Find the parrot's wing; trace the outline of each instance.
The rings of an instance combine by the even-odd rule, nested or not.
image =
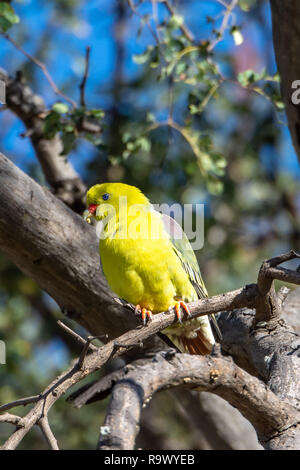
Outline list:
[[[197,259],[188,239],[186,235],[178,223],[174,219],[169,216],[165,214],[161,214],[161,215],[165,230],[168,234],[172,243],[174,251],[180,259],[183,267],[189,276],[190,281],[195,289],[197,294],[199,298],[204,298],[208,295],[203,281]]]
[[[161,214],[161,215],[165,230],[168,234],[172,243],[174,251],[180,259],[183,267],[187,273],[192,284],[197,294],[199,299],[207,297],[208,295],[205,285],[202,278],[198,262],[196,256],[186,235],[179,224],[171,217],[165,214]],[[211,313],[210,317],[220,341],[222,339],[222,335],[218,326],[215,316]]]

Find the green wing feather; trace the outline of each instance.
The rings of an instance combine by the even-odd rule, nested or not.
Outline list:
[[[189,277],[189,279],[195,290],[199,299],[207,297],[208,295],[204,282],[202,278],[198,262],[195,254],[186,235],[180,226],[174,219],[164,214],[162,214],[163,223],[172,243],[174,251],[179,258],[183,266]],[[219,328],[214,314],[208,315],[211,319],[220,342],[222,339],[222,335]]]

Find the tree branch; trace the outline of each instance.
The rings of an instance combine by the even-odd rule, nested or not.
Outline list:
[[[23,425],[23,421],[22,417],[8,413],[2,413],[4,414],[0,415],[0,422],[3,422],[12,424],[18,427],[22,427]]]
[[[259,272],[257,286],[258,284],[259,295],[256,300],[256,322],[268,321],[270,326],[273,324],[277,324],[280,314],[279,301],[274,286],[273,280],[276,279],[284,280],[286,282],[292,282],[296,284],[300,284],[300,273],[282,268],[276,268],[279,264],[296,258],[300,258],[298,254],[291,250],[290,252],[269,260],[265,260],[262,265]]]
[[[231,0],[230,4],[225,4],[221,3],[225,6],[225,10],[223,14],[223,18],[220,29],[218,30],[218,34],[216,38],[209,45],[207,49],[209,52],[213,50],[218,43],[223,39],[224,35],[225,32],[228,27],[228,24],[232,14],[232,12],[237,5],[238,4],[238,0]]]
[[[287,116],[289,128],[291,134],[294,147],[300,162],[300,115],[299,106],[292,103],[292,93],[296,90],[291,87],[293,82],[300,79],[300,62],[298,53],[300,40],[299,22],[300,20],[300,3],[292,0],[286,0],[283,2],[280,0],[270,0],[272,15],[272,21],[273,41],[277,65],[281,80],[281,89]]]
[[[193,34],[187,26],[183,23],[182,23],[179,28],[184,35],[190,42],[194,42],[195,40],[195,38]],[[176,12],[169,0],[160,0],[165,6],[171,16],[175,16],[176,14]]]
[[[89,63],[91,47],[87,45],[86,49],[85,64],[85,68],[84,75],[82,81],[79,86],[80,92],[80,102],[81,106],[85,109],[86,108],[85,93],[85,88],[88,76],[89,68]]]
[[[175,399],[177,403],[177,407],[180,407],[179,412],[194,435],[197,448],[199,448],[199,442],[203,445],[210,446],[205,448],[222,450],[235,449],[262,449],[257,441],[257,437],[254,429],[248,421],[238,412],[229,405],[229,403],[209,393],[195,393],[190,390],[177,389],[171,391],[171,398]],[[146,358],[131,362],[124,367],[108,374],[101,378],[78,389],[69,395],[67,401],[71,402],[76,408],[80,408],[84,405],[105,399],[111,392],[114,389],[114,396],[119,394],[114,388],[116,384],[126,378],[129,371],[133,370],[135,366],[145,364]],[[143,414],[140,426],[143,435],[145,431],[145,418]],[[171,358],[171,350],[166,356]],[[162,449],[165,447],[151,447]],[[104,434],[107,429],[104,425]],[[242,428],[243,434],[239,435]],[[132,435],[128,438],[132,440]],[[130,445],[128,440],[126,445]],[[117,438],[117,444],[120,444]]]
[[[48,419],[45,415],[38,422],[38,424],[51,450],[59,450],[58,444],[56,439],[50,427]]]
[[[214,393],[225,399],[242,413],[253,425],[257,431],[259,440],[265,448],[278,447],[279,441],[289,442],[291,448],[298,448],[294,439],[295,433],[300,431],[300,413],[293,407],[281,400],[260,381],[238,367],[229,359],[198,356],[192,356],[184,354],[176,354],[167,360],[165,354],[158,353],[152,360],[140,365],[136,365],[128,371],[125,378],[119,381],[113,390],[112,395],[104,425],[100,434],[99,449],[114,450],[133,449],[139,426],[141,412],[156,392],[173,387],[181,386]]]
[[[0,406],[0,412],[1,412],[5,411],[14,407],[30,404],[39,401],[40,397],[40,395],[34,395],[36,396],[32,396],[16,400],[12,402],[10,402]]]

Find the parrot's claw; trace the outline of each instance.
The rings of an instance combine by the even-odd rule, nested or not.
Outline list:
[[[181,316],[181,309],[183,310],[188,317],[192,314],[191,313],[188,306],[187,305],[184,301],[178,301],[174,306],[177,319],[179,323],[182,323]]]
[[[141,318],[143,325],[144,326],[148,325],[146,324],[152,321],[152,317],[153,315],[151,311],[146,309],[147,308],[141,308],[141,306],[140,305],[136,305],[135,310],[135,314]]]

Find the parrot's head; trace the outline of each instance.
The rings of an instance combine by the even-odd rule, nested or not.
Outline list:
[[[150,202],[142,192],[136,187],[122,183],[105,183],[101,184],[97,184],[91,187],[87,193],[86,200],[88,208],[84,214],[84,219],[90,224],[92,216],[99,221],[111,215],[115,215],[118,219],[121,209],[125,207],[128,209],[134,205],[145,205],[150,206]]]

